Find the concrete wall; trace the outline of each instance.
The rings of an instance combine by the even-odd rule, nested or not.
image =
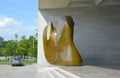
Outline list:
[[[96,64],[100,63],[109,64],[116,64],[120,63],[120,10],[120,6],[108,6],[96,7],[92,6],[94,7],[85,7],[77,8],[59,9],[45,10],[41,10],[39,11],[39,44],[38,49],[39,47],[38,54],[39,52],[38,57],[40,54],[40,49],[43,49],[39,46],[42,46],[42,41],[40,41],[42,38],[40,37],[42,34],[43,30],[41,30],[42,27],[42,29],[46,26],[41,24],[44,23],[40,21],[41,20],[40,16],[41,14],[44,18],[46,22],[50,22],[52,20],[61,16],[68,15],[72,16],[74,20],[75,24],[74,29],[74,41],[77,48],[82,56],[84,65],[85,64],[91,64],[89,63]]]

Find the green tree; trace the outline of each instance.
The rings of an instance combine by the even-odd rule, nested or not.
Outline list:
[[[28,40],[29,48],[29,54],[27,55],[34,57],[38,56],[37,55],[37,41],[36,37],[32,36],[30,36]]]
[[[3,54],[2,51],[3,53],[3,44],[0,43],[0,56],[4,55]]]
[[[11,40],[5,41],[5,44],[4,45],[0,44],[0,53],[1,53],[5,56],[13,56],[13,55],[25,57],[26,56],[36,57],[37,55],[37,34],[34,36],[32,35],[27,39],[26,35],[23,35],[20,40],[17,40],[18,36],[16,33],[15,36],[16,40]]]
[[[27,45],[27,40],[25,35],[24,34],[21,38],[21,39],[22,40],[18,41],[17,45],[18,43],[17,47],[17,50],[16,55],[25,56],[23,57],[27,56],[28,52],[27,54],[27,47],[28,43]]]
[[[13,56],[15,53],[15,48],[16,42],[12,40],[8,40],[10,41],[6,41],[6,44],[3,52],[4,56]]]

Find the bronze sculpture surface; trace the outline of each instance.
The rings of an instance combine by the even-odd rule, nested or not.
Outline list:
[[[68,16],[65,16],[65,23],[62,29],[62,30],[59,35],[61,36],[59,38],[57,34],[59,33],[53,25],[51,22],[45,29],[43,35],[43,41],[45,56],[47,60],[50,64],[61,65],[81,65],[82,63],[82,59],[80,54],[76,48],[73,41],[73,37],[74,23],[72,17]]]

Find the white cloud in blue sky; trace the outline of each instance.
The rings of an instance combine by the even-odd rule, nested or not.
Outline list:
[[[0,37],[3,37],[5,41],[6,40],[14,39],[14,35],[17,33],[20,38],[22,36],[25,35],[28,37],[31,35],[35,34],[35,29],[37,29],[38,28],[36,20],[37,20],[38,16],[37,17],[38,11],[38,0],[3,0],[0,4]]]
[[[4,16],[0,17],[0,29],[3,28],[14,26],[18,26],[22,24],[22,21],[18,21],[12,18],[6,17],[2,17]]]
[[[13,39],[11,38],[13,35],[14,34],[16,33],[20,31],[19,30],[20,26],[22,26],[22,21],[19,21],[9,17],[1,16],[0,17],[0,36],[5,37],[3,38],[10,39],[8,38]]]
[[[25,21],[21,20],[17,20],[9,17],[1,16],[0,17],[0,36],[5,37],[3,38],[7,38],[4,40],[8,39],[6,40],[13,39],[14,39],[14,35],[17,34],[19,35],[17,36],[21,36],[26,35],[28,38],[30,35],[34,35],[36,33],[35,30],[36,28],[37,30],[37,26],[35,25],[31,25],[27,26],[27,24],[25,27],[24,23],[25,25]],[[33,23],[36,22],[37,23],[35,19],[33,22]]]

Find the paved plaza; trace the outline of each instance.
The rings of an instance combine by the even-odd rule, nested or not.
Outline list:
[[[45,65],[38,65],[34,64],[34,65],[23,66],[13,67],[9,65],[0,65],[0,78],[119,78],[120,76],[120,70],[115,69],[105,68],[93,66],[83,65],[85,66],[61,66]]]

